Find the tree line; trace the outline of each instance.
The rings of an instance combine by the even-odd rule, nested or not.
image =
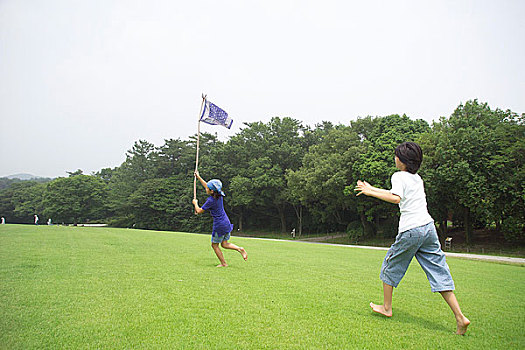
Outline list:
[[[443,117],[429,125],[426,121],[398,115],[360,118],[345,125],[322,122],[312,127],[290,117],[274,117],[268,122],[245,123],[243,128],[224,143],[210,133],[201,133],[199,170],[204,179],[218,178],[222,180],[226,194],[226,209],[237,230],[289,232],[294,227],[298,235],[308,233],[347,232],[355,241],[365,237],[394,237],[397,230],[398,211],[396,207],[372,198],[356,198],[352,189],[359,178],[379,187],[390,188],[390,176],[396,171],[393,159],[395,146],[407,140],[421,144],[425,158],[419,173],[425,182],[429,210],[442,234],[446,233],[451,223],[464,231],[467,243],[473,242],[475,229],[490,228],[503,234],[507,241],[523,243],[525,239],[525,114],[519,115],[509,110],[492,109],[485,103],[472,100],[458,106],[449,117]],[[31,223],[34,213],[59,223],[104,222],[116,227],[132,227],[148,229],[197,232],[208,232],[212,226],[210,216],[194,216],[191,203],[193,195],[193,172],[195,164],[196,135],[186,140],[169,138],[160,147],[144,140],[138,140],[126,154],[126,159],[119,167],[102,169],[92,175],[84,175],[81,170],[69,173],[69,177],[58,178],[45,183],[2,179],[0,189],[0,215],[14,223]],[[198,191],[201,204],[205,199],[204,191]]]

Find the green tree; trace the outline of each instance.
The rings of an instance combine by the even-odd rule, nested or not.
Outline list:
[[[0,216],[3,216],[8,222],[15,223],[33,223],[33,215],[42,213],[42,197],[45,188],[45,184],[32,181],[13,182],[9,187],[0,191]]]
[[[54,222],[77,223],[103,219],[107,216],[106,205],[106,200],[108,192],[107,184],[101,179],[95,176],[81,175],[77,175],[67,178],[59,178],[54,180],[47,184],[43,197],[42,204],[44,208],[44,216],[52,218]]]
[[[337,126],[326,131],[318,144],[313,145],[305,155],[303,159],[301,168],[295,171],[289,170],[287,174],[288,189],[291,201],[307,208],[320,223],[339,229],[345,229],[349,222],[356,219],[356,202],[354,196],[346,196],[343,192],[344,187],[354,180],[351,178],[352,168],[359,155],[363,152],[361,141],[357,133],[349,127]],[[302,215],[298,215],[298,219],[302,223]],[[299,224],[299,236],[302,232],[302,228]],[[301,212],[299,207],[298,212]]]
[[[157,148],[154,159],[154,165],[156,178],[167,178],[175,175],[186,174],[191,178],[192,174],[191,173],[195,165],[195,147],[192,141],[185,141],[178,139],[170,139],[165,141],[163,145]],[[208,135],[204,133],[203,138],[206,138]]]
[[[501,221],[501,229],[508,241],[522,244],[525,243],[525,114],[519,116],[507,110],[508,117],[504,121],[504,126],[500,136],[500,140],[507,140],[501,144],[501,153],[494,156],[490,165],[492,169],[502,157],[505,165],[497,167],[502,171],[493,174],[493,178],[499,174],[503,173],[507,176],[499,188],[496,183],[491,182],[491,193],[493,194],[495,203],[492,209],[493,213],[492,217],[495,218],[497,226]]]
[[[99,173],[97,177],[106,176],[108,187],[108,198],[106,202],[108,210],[111,214],[112,218],[111,224],[115,226],[126,227],[130,227],[134,221],[130,212],[129,197],[137,190],[141,183],[149,179],[155,178],[156,173],[154,160],[157,155],[157,152],[153,144],[144,140],[140,140],[135,142],[132,148],[126,152],[126,160],[118,167],[109,172],[106,168],[103,175]]]
[[[433,133],[422,136],[421,141],[427,158],[423,172],[430,179],[429,194],[430,205],[443,208],[437,214],[443,222],[449,211],[461,216],[467,244],[472,244],[474,223],[482,227],[494,222],[499,229],[507,217],[519,217],[522,211],[524,194],[523,179],[524,130],[523,119],[510,111],[491,110],[488,104],[472,100],[458,106],[450,118],[441,118],[440,122],[433,125]],[[519,226],[517,231],[521,232]]]
[[[131,150],[128,150],[126,154],[126,159],[112,176],[112,185],[117,188],[117,192],[123,197],[127,197],[136,190],[143,181],[154,178],[155,174],[155,171],[153,159],[156,155],[155,145],[144,140],[140,140],[135,142]]]
[[[94,173],[94,177],[95,176],[103,180],[104,182],[109,183],[117,170],[117,168],[104,168],[99,171]]]
[[[412,120],[405,115],[389,115],[391,116],[373,118],[368,117],[351,122],[351,127],[361,138],[364,151],[360,154],[352,168],[351,180],[364,180],[379,188],[391,188],[390,177],[396,170],[394,160],[394,149],[401,143],[407,141],[414,141],[420,135],[430,131],[428,123],[423,120]],[[366,235],[375,235],[381,231],[384,237],[394,236],[397,231],[398,208],[392,205],[373,198],[362,198],[357,203],[357,208]],[[346,195],[354,196],[355,182],[345,188]]]
[[[228,141],[224,148],[224,157],[230,165],[226,177],[233,180],[230,185],[231,195],[230,204],[244,211],[247,206],[259,216],[266,217],[275,217],[279,219],[281,231],[287,232],[287,210],[289,205],[287,201],[287,190],[285,174],[288,169],[294,170],[299,168],[303,156],[306,151],[303,133],[305,129],[299,121],[287,117],[283,118],[275,117],[268,123],[257,122],[244,124],[248,126]]]
[[[23,180],[17,179],[11,179],[4,177],[2,178],[0,178],[0,191],[4,189],[8,188],[14,183],[20,182]]]
[[[130,197],[130,206],[136,228],[141,228],[161,230],[184,231],[196,232],[197,231],[207,231],[211,230],[211,218],[209,215],[203,216],[196,216],[191,205],[192,189],[188,184],[186,173],[178,175],[165,179],[153,179],[147,180],[141,184],[137,190]]]
[[[80,169],[75,170],[77,171],[71,172],[67,171],[67,172],[70,178],[71,177],[79,175],[82,175],[83,173],[84,172]]]

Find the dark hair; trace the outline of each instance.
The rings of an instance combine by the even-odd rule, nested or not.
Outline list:
[[[219,199],[221,196],[220,192],[214,191],[215,190],[211,190],[212,192],[212,194],[211,194],[215,199]]]
[[[421,147],[417,143],[411,142],[405,142],[396,147],[395,154],[401,162],[405,164],[407,171],[413,174],[417,173],[419,169],[422,162],[423,157],[423,153]]]

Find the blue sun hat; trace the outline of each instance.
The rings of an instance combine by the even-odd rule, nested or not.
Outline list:
[[[223,196],[225,196],[225,194],[222,190],[222,183],[220,180],[216,179],[213,179],[207,182],[207,186],[209,189],[219,193]]]

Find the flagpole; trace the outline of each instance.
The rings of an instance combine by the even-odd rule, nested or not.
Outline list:
[[[200,111],[198,118],[198,126],[196,152],[195,172],[198,171],[199,154],[200,142],[200,119],[202,114],[203,108],[206,98],[207,95],[202,94],[202,101]],[[194,175],[194,199],[196,199],[196,183],[197,179]]]

